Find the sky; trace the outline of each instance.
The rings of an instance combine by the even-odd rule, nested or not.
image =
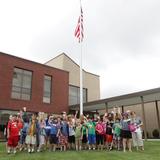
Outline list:
[[[87,71],[99,75],[100,77],[101,98],[106,98],[159,87],[160,87],[160,76],[159,72],[160,66],[160,0],[82,0],[83,13],[84,19],[84,39],[82,44],[83,64],[83,68]],[[80,13],[79,0],[0,0],[0,51],[6,53],[31,60],[38,62],[43,63],[64,52],[77,63],[80,64],[80,46],[77,40],[74,36],[74,31],[77,25],[78,17]]]

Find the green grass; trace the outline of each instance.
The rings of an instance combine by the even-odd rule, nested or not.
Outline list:
[[[160,141],[151,142],[149,141],[150,142],[145,142],[145,151],[135,151],[134,149],[132,153],[128,152],[124,153],[121,151],[110,151],[112,152],[104,151],[81,151],[79,152],[73,151],[59,152],[61,151],[53,152],[49,152],[47,151],[39,153],[34,153],[30,154],[26,152],[20,152],[15,155],[12,154],[8,155],[7,154],[5,150],[5,145],[4,143],[0,143],[0,160],[91,160],[89,159],[94,160],[159,160],[160,158]]]

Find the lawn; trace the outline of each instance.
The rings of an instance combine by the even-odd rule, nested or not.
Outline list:
[[[89,159],[94,160],[160,160],[160,141],[156,141],[154,142],[148,141],[150,142],[145,142],[145,151],[135,151],[134,149],[132,153],[128,152],[124,153],[121,151],[81,151],[79,152],[73,151],[59,152],[61,151],[54,152],[50,152],[46,151],[41,153],[34,153],[30,154],[26,152],[22,152],[16,153],[16,155],[10,154],[12,155],[7,155],[7,153],[5,151],[5,147],[4,143],[0,143],[0,160],[91,160]]]

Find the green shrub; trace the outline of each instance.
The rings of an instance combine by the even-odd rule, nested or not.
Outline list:
[[[154,129],[152,133],[153,137],[155,138],[159,138],[159,133],[158,129]]]

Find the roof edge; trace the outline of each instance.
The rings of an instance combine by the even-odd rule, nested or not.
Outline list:
[[[79,67],[80,67],[73,59],[69,57],[66,53],[62,52],[62,53],[51,59],[44,63],[45,64],[46,64],[59,57],[63,55],[65,56],[73,62],[73,63]],[[95,76],[100,77],[99,75],[89,72],[83,69],[83,71],[89,74],[91,74]]]
[[[127,98],[132,98],[137,96],[138,97],[139,97],[152,94],[160,92],[160,87],[158,88],[150,89],[137,92],[135,92],[131,93],[118,96],[112,97],[107,98],[98,100],[92,101],[85,103],[84,102],[84,106],[92,105],[97,104],[105,103],[113,101],[115,101]],[[79,106],[79,104],[75,104],[77,105],[72,105],[69,107],[78,106]]]
[[[69,72],[61,69],[49,66],[42,63],[37,62],[27,59],[17,56],[11,54],[5,53],[0,51],[0,54],[4,54],[4,55],[8,56],[19,59],[27,61],[35,64],[42,65],[42,66],[54,69],[64,72],[69,73]]]

